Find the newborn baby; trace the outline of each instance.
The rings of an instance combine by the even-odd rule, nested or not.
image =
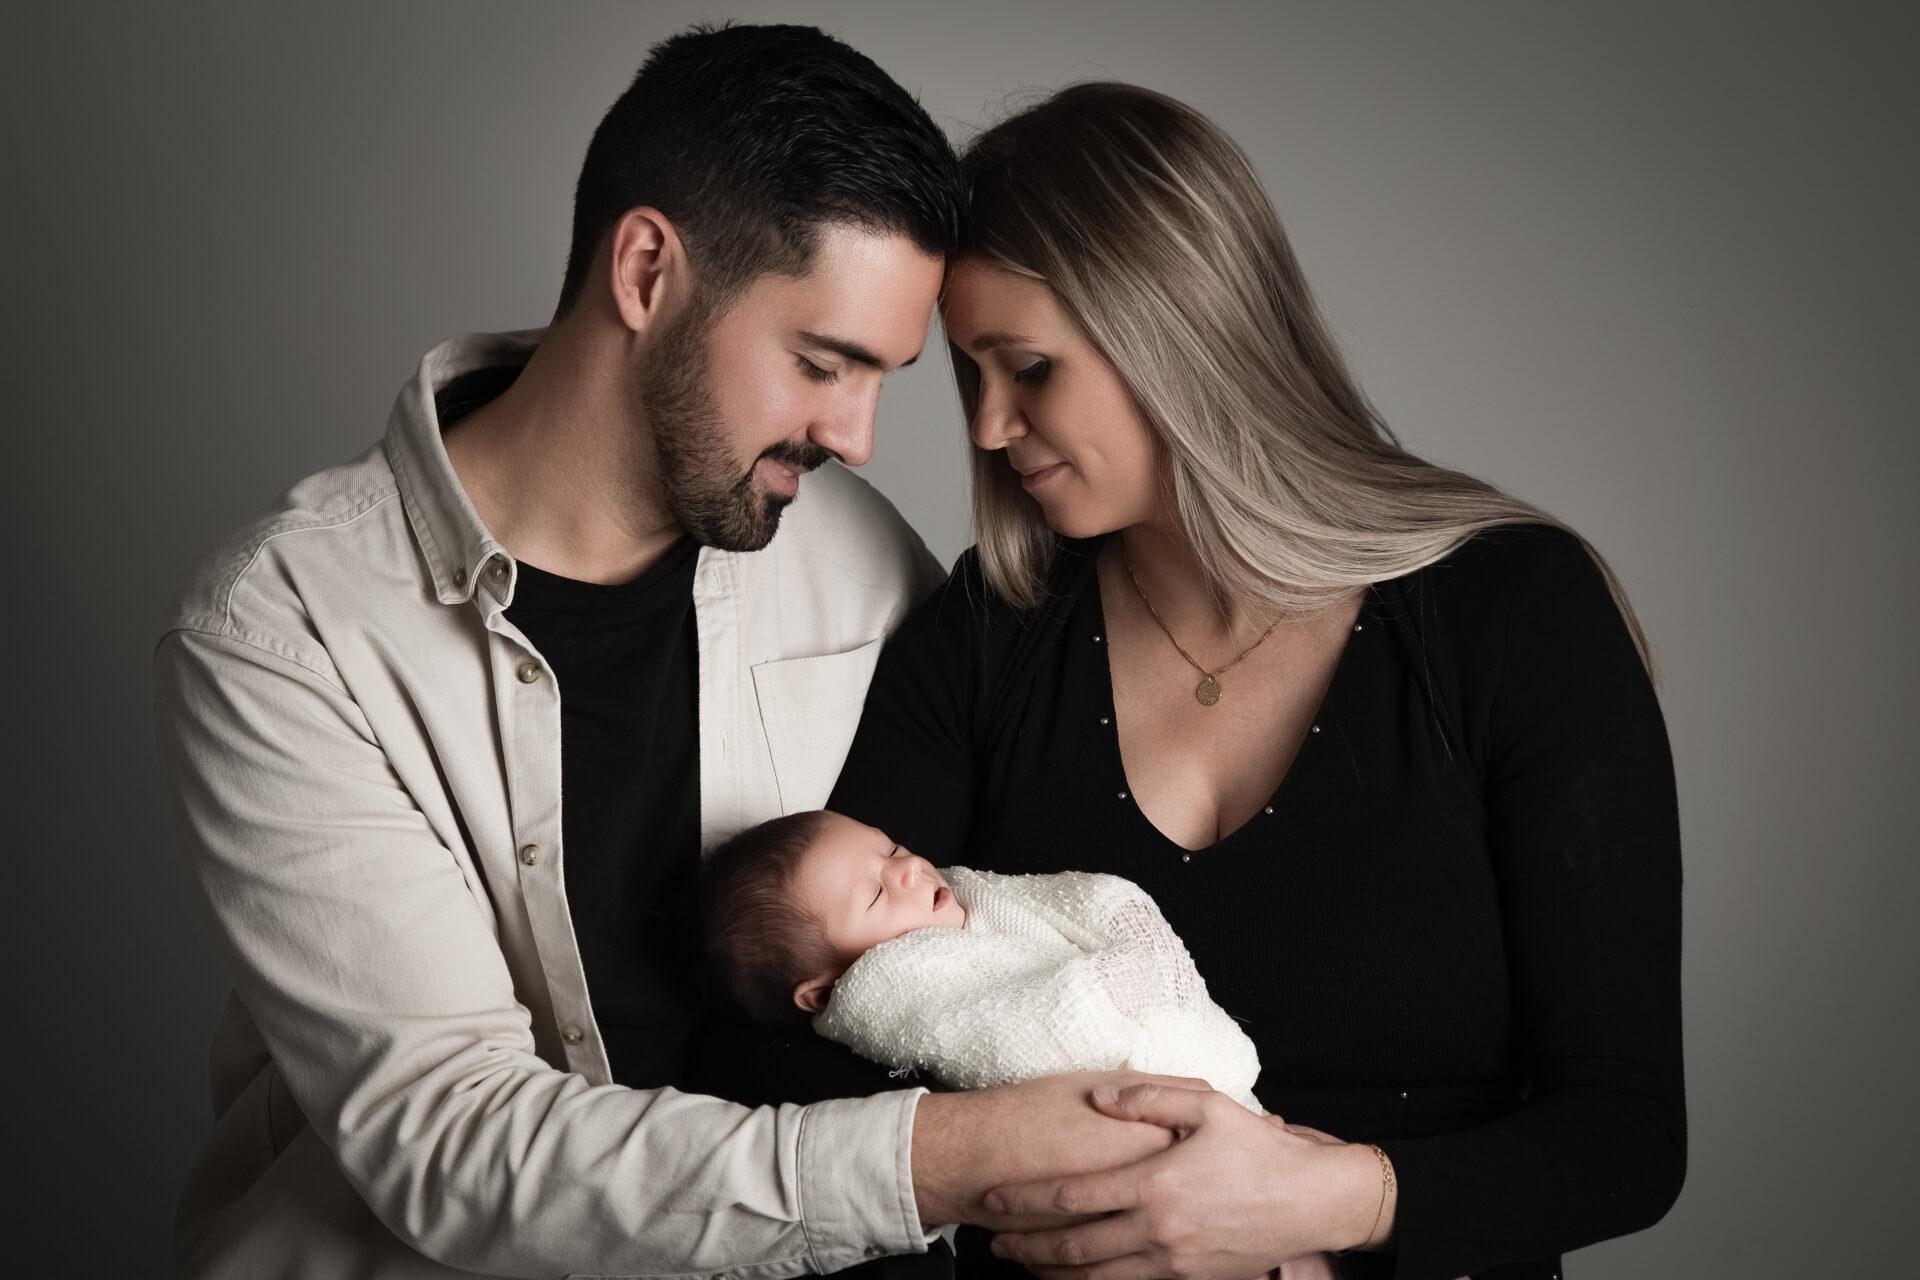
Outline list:
[[[710,854],[703,869],[702,924],[709,967],[721,992],[765,1025],[793,1024],[810,1017],[817,1032],[892,1067],[923,1070],[953,1088],[982,1088],[1060,1072],[1119,1068],[1200,1078],[1257,1111],[1252,1086],[1260,1068],[1254,1046],[1231,1017],[1211,1001],[1186,949],[1147,894],[1126,879],[1088,872],[1012,877],[957,868],[939,871],[873,828],[827,811],[783,817],[745,832]]]

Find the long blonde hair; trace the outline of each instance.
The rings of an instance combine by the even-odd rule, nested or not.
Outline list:
[[[1174,507],[1217,599],[1291,616],[1318,611],[1365,585],[1405,575],[1444,557],[1479,530],[1519,523],[1547,524],[1580,536],[1550,515],[1476,478],[1429,463],[1403,450],[1347,372],[1252,164],[1229,137],[1203,115],[1163,94],[1115,82],[1073,85],[981,134],[962,159],[973,191],[966,256],[1045,283],[1125,383],[1167,452]],[[1041,601],[1058,541],[1010,468],[988,452],[973,449],[973,508],[981,561],[990,584],[1018,608]],[[1580,538],[1600,569],[1649,669],[1649,645],[1617,579],[1602,557]],[[969,421],[979,405],[977,368],[957,357],[954,370]]]

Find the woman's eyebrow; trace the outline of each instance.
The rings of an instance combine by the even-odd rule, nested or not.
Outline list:
[[[1011,346],[1017,347],[1031,345],[1033,340],[1028,336],[1001,331],[993,331],[977,335],[968,346],[968,350],[975,352],[982,352],[993,348]]]

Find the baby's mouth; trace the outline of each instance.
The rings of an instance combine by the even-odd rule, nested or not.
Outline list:
[[[951,897],[950,891],[944,884],[936,887],[933,898],[932,909],[936,912],[943,908]]]

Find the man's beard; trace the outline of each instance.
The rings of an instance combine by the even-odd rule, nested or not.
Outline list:
[[[762,490],[754,478],[760,457],[806,472],[820,466],[834,455],[812,442],[779,441],[766,450],[740,475],[728,448],[711,388],[707,338],[714,318],[704,305],[685,315],[661,340],[641,374],[640,401],[654,444],[659,480],[668,508],[679,525],[700,544],[735,553],[764,549],[776,533],[781,513],[791,498]]]

